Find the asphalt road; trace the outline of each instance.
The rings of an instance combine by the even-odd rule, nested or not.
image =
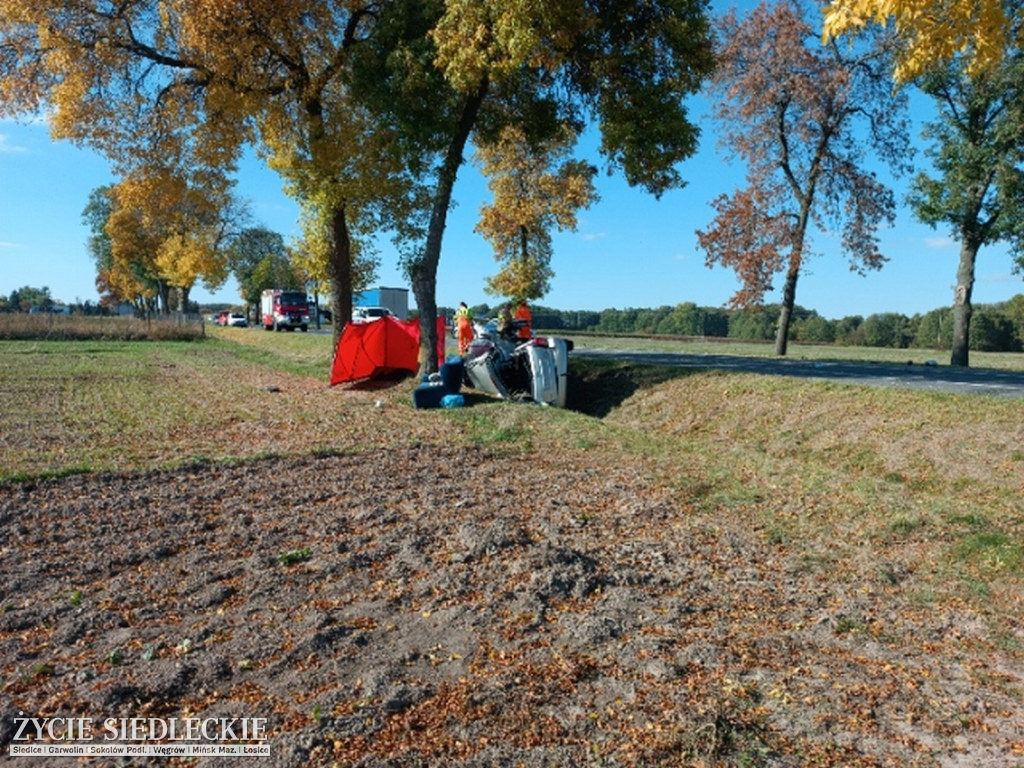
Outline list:
[[[745,373],[786,376],[820,380],[827,380],[860,385],[898,387],[940,392],[1024,399],[1024,372],[979,368],[958,368],[934,365],[820,361],[799,359],[747,357],[730,355],[644,352],[610,349],[591,349],[578,347],[571,354],[578,357],[610,358],[644,364],[727,370]]]

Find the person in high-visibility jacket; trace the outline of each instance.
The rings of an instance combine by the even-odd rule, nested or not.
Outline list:
[[[454,316],[456,326],[459,351],[460,355],[465,355],[468,350],[473,337],[472,325],[468,307],[465,302],[461,302]]]
[[[515,314],[515,319],[521,323],[518,329],[518,337],[522,340],[526,340],[532,338],[532,314],[525,300],[520,301]]]

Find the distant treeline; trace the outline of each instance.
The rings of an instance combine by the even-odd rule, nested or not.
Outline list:
[[[534,328],[567,332],[587,332],[597,334],[630,334],[728,338],[739,340],[774,340],[780,305],[771,304],[749,310],[731,310],[718,307],[704,307],[689,302],[655,309],[606,309],[602,311],[565,311],[537,305],[531,307]],[[815,311],[795,306],[789,340],[812,343],[831,343],[848,346],[950,349],[952,336],[953,310],[949,307],[911,316],[895,313],[850,316],[836,320],[826,319]],[[1007,302],[973,306],[970,333],[970,348],[977,351],[1022,351],[1024,347],[1024,294],[1019,294]],[[498,310],[484,304],[470,308],[474,316],[490,316]]]

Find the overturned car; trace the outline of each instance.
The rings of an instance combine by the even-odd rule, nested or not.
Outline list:
[[[465,378],[468,384],[478,390],[504,399],[529,400],[545,405],[562,407],[566,405],[568,370],[568,353],[573,349],[573,341],[559,337],[538,337],[519,339],[516,335],[521,324],[515,321],[501,331],[493,320],[486,323],[474,323],[474,338],[469,347],[465,361]]]

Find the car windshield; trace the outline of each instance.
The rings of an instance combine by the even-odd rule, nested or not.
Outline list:
[[[307,298],[305,294],[300,292],[282,292],[280,299],[280,303],[286,305],[307,304]]]

